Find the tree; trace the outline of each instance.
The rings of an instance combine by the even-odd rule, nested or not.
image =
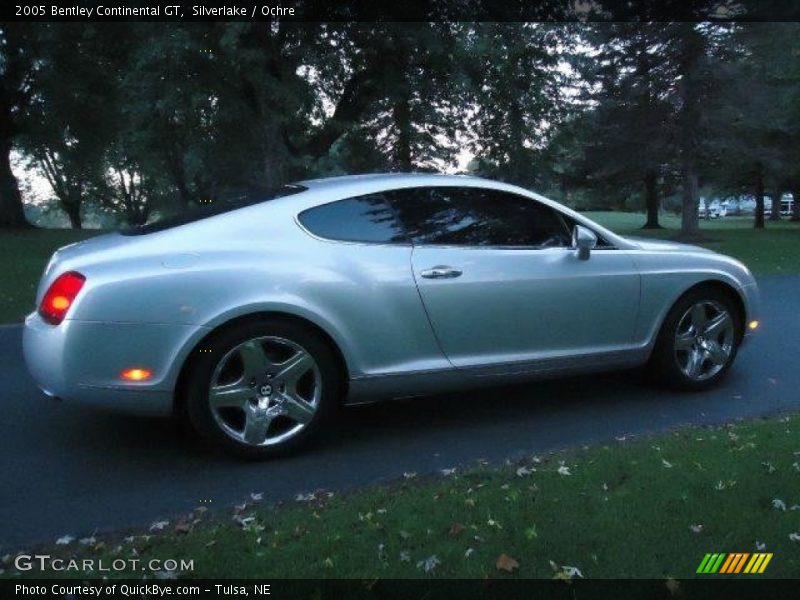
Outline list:
[[[746,191],[754,195],[756,202],[754,228],[764,228],[764,194],[774,197],[772,219],[779,219],[780,197],[784,188],[793,186],[799,157],[796,146],[800,141],[800,127],[794,122],[798,114],[793,102],[798,101],[798,57],[791,52],[793,45],[797,48],[796,27],[789,24],[770,23],[738,25],[729,39],[729,47],[738,57],[718,67],[719,92],[705,108],[706,119],[711,122],[714,135],[708,138],[709,155],[707,160],[718,187],[739,193]]]
[[[674,25],[659,23],[598,23],[589,29],[588,41],[598,49],[584,76],[592,82],[594,107],[590,121],[591,133],[584,157],[586,174],[590,180],[608,185],[628,187],[635,184],[640,185],[645,199],[647,218],[644,228],[659,228],[659,183],[677,159],[670,126],[673,118],[672,96],[677,70],[674,61],[664,61],[663,56],[674,32]]]
[[[48,24],[37,28],[36,34],[41,53],[36,75],[36,83],[28,111],[28,123],[19,143],[35,167],[39,169],[49,183],[60,207],[66,212],[73,228],[82,228],[81,205],[88,199],[96,199],[104,169],[103,154],[113,135],[112,113],[114,82],[113,72],[107,71],[104,50],[110,43],[98,26]]]
[[[0,24],[0,227],[30,227],[24,215],[22,199],[18,183],[11,169],[11,152],[20,134],[24,129],[24,120],[32,94],[32,81],[36,69],[35,44],[33,40],[33,26],[28,24],[5,24]]]
[[[473,147],[477,154],[484,174],[522,185],[534,183],[538,177],[534,166],[546,147],[549,139],[557,130],[557,125],[568,114],[569,100],[563,95],[570,73],[562,67],[560,57],[570,46],[573,40],[568,34],[571,25],[550,25],[539,23],[478,23],[466,42],[472,58],[468,67],[474,90],[474,109],[470,124],[474,140]]]

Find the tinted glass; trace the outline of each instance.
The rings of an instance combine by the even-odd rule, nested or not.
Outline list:
[[[166,215],[156,219],[144,225],[124,228],[119,231],[124,235],[141,235],[165,230],[245,207],[274,199],[299,193],[308,189],[299,185],[286,185],[281,187],[243,193],[232,193],[215,198],[205,199],[207,203],[201,204],[174,215]]]
[[[569,229],[558,213],[550,208],[533,200],[517,195],[490,189],[463,187],[433,187],[393,191],[386,194],[413,242],[419,244],[524,247],[554,247],[569,246],[571,238]]]
[[[374,194],[334,202],[307,210],[299,215],[300,222],[312,233],[320,237],[333,240],[378,243],[403,243],[407,239],[402,230],[392,209],[381,194]]]

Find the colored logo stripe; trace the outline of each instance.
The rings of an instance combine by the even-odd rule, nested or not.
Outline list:
[[[738,573],[758,574],[763,573],[772,558],[773,553],[707,553],[704,557],[697,569],[696,573],[707,574],[740,574]]]
[[[720,573],[729,574],[739,573],[750,553],[729,553],[727,559],[720,570]]]
[[[716,573],[726,556],[726,553],[713,553],[715,554],[708,553],[704,558],[697,570],[697,573],[703,573],[707,574],[712,573]]]

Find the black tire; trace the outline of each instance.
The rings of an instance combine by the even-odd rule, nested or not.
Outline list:
[[[223,449],[240,457],[251,459],[260,459],[287,455],[308,444],[330,422],[341,403],[344,377],[333,350],[328,343],[312,330],[296,322],[275,318],[266,318],[256,321],[247,321],[236,324],[222,330],[196,349],[187,373],[183,390],[186,415],[191,426],[203,437]],[[213,377],[220,363],[236,348],[250,340],[267,336],[285,339],[301,347],[314,359],[321,381],[321,393],[311,419],[293,436],[275,445],[257,446],[235,439],[223,428],[211,407],[209,396]]]
[[[701,391],[711,388],[724,378],[734,362],[742,338],[743,324],[739,307],[729,294],[718,288],[702,286],[691,290],[682,296],[669,311],[661,327],[648,367],[649,372],[656,382],[670,388],[686,391]],[[678,329],[687,313],[693,307],[702,303],[710,303],[710,311],[714,311],[714,305],[723,309],[730,315],[732,323],[732,336],[727,362],[718,370],[704,379],[696,379],[688,376],[681,367],[680,357],[684,355],[676,350]]]

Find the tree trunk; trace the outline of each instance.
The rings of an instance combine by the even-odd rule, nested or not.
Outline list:
[[[31,227],[24,214],[22,198],[16,178],[13,173],[11,166],[11,143],[4,140],[0,145],[0,228],[26,228]]]
[[[764,229],[764,175],[763,170],[759,165],[756,170],[755,189],[755,198],[756,202],[754,226],[757,229]]]
[[[81,195],[80,188],[71,188],[68,192],[68,198],[62,200],[61,205],[62,209],[67,213],[72,229],[82,229],[82,223],[80,211],[81,203]]]
[[[684,169],[683,180],[682,216],[681,231],[681,235],[687,237],[691,237],[696,235],[699,229],[698,218],[698,175],[693,165],[687,164]]]
[[[782,193],[779,191],[777,191],[772,193],[772,208],[769,219],[771,221],[779,221],[781,218],[780,212],[781,208],[781,201]]]
[[[657,185],[657,173],[654,171],[648,171],[645,176],[646,207],[647,215],[647,220],[642,229],[661,229],[658,216],[659,208],[659,201]]]

